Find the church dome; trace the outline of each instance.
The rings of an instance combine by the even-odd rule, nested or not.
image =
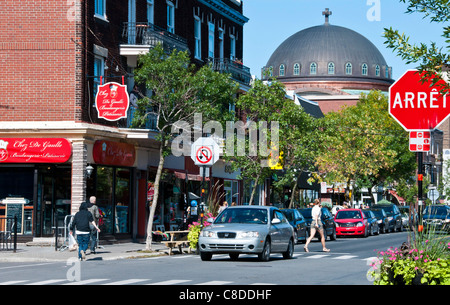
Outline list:
[[[356,82],[377,83],[381,85],[389,85],[393,83],[391,76],[391,69],[380,52],[375,45],[359,33],[344,27],[329,24],[327,20],[323,25],[311,27],[297,32],[284,41],[273,53],[267,63],[265,69],[268,69],[270,74],[282,82],[323,81]]]

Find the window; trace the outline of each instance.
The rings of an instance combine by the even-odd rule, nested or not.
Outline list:
[[[167,1],[167,31],[171,33],[175,33],[175,7],[173,3],[169,1]]]
[[[297,63],[295,63],[293,69],[294,75],[300,75],[300,65]]]
[[[238,203],[238,193],[239,195],[238,188],[238,181],[232,180],[224,180],[224,184],[225,200],[226,201],[227,201],[230,207],[233,202],[235,202],[237,205]]]
[[[279,76],[285,76],[285,65],[283,64],[281,64],[279,70]]]
[[[215,33],[215,27],[214,23],[208,23],[208,57],[210,58],[214,58],[214,51]]]
[[[331,61],[328,65],[328,74],[335,74],[335,64],[332,62]]]
[[[194,29],[195,47],[195,51],[194,55],[196,59],[201,59],[201,22],[199,17],[195,15],[194,20]]]
[[[236,58],[236,40],[234,35],[230,35],[230,58],[233,62]]]
[[[271,65],[269,68],[269,76],[272,77],[273,77],[273,68]]]
[[[352,75],[352,64],[350,63],[346,63],[345,70],[347,75]]]
[[[95,16],[98,17],[105,19],[106,19],[106,0],[95,0]]]
[[[147,17],[148,23],[154,24],[154,0],[147,0]]]
[[[376,65],[375,72],[376,72],[376,76],[380,76],[380,66],[378,65]]]
[[[224,30],[221,28],[219,28],[219,37],[218,35],[219,41],[219,55],[220,59],[223,59],[224,57]]]
[[[362,75],[368,75],[368,65],[365,63],[363,63],[362,66]]]
[[[95,56],[94,61],[94,87],[93,89],[94,93],[94,97],[95,97],[97,93],[98,87],[100,84],[100,77],[103,77],[104,75],[104,71],[105,65],[104,58],[99,56]]]
[[[310,64],[310,74],[313,75],[317,74],[317,64],[314,62]]]

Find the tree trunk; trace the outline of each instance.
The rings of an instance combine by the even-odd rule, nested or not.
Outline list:
[[[160,157],[157,172],[155,179],[154,188],[154,194],[152,202],[152,204],[148,221],[147,230],[146,246],[146,250],[152,250],[152,237],[153,223],[154,215],[156,210],[159,194],[159,186],[165,158],[164,157],[163,152],[165,145],[165,140],[162,140],[160,144]]]
[[[297,181],[295,181],[292,191],[290,200],[289,209],[292,209],[294,204],[294,199],[295,193],[297,189]]]
[[[260,173],[259,173],[256,178],[255,181],[255,185],[253,187],[251,195],[249,202],[249,205],[252,205],[253,203],[254,196],[256,192],[256,188],[258,187],[258,182],[260,175]]]

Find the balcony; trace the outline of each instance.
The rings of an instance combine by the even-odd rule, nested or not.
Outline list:
[[[187,43],[187,40],[166,30],[152,24],[143,22],[136,23],[124,22],[121,35],[122,39],[120,47],[120,55],[126,56],[128,61],[129,66],[135,67],[136,65],[137,56],[148,51],[150,48],[154,48],[158,44],[162,44],[164,50],[169,53],[176,49],[180,51],[189,51]]]
[[[214,59],[210,59],[209,62],[211,65],[213,70],[222,73],[227,73],[231,74],[231,78],[246,86],[250,85],[252,77],[251,78],[250,68],[246,67],[242,63],[228,59],[220,58],[216,58]]]

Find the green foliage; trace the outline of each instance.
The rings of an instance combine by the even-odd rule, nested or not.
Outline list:
[[[431,80],[433,85],[438,85],[442,94],[446,93],[450,88],[450,84],[443,82],[438,83],[442,76],[443,68],[450,66],[450,54],[447,53],[450,48],[450,26],[444,26],[442,35],[447,43],[446,49],[437,46],[436,42],[432,42],[429,46],[423,42],[418,45],[414,45],[409,42],[409,37],[403,33],[401,34],[396,30],[391,27],[386,29],[383,35],[386,39],[385,43],[387,47],[393,49],[407,64],[416,63],[420,64],[417,70],[426,72],[422,81]],[[430,18],[432,22],[444,23],[450,20],[450,0],[400,0],[400,2],[407,3],[408,7],[406,13],[411,13],[418,12],[424,14],[424,18]]]

